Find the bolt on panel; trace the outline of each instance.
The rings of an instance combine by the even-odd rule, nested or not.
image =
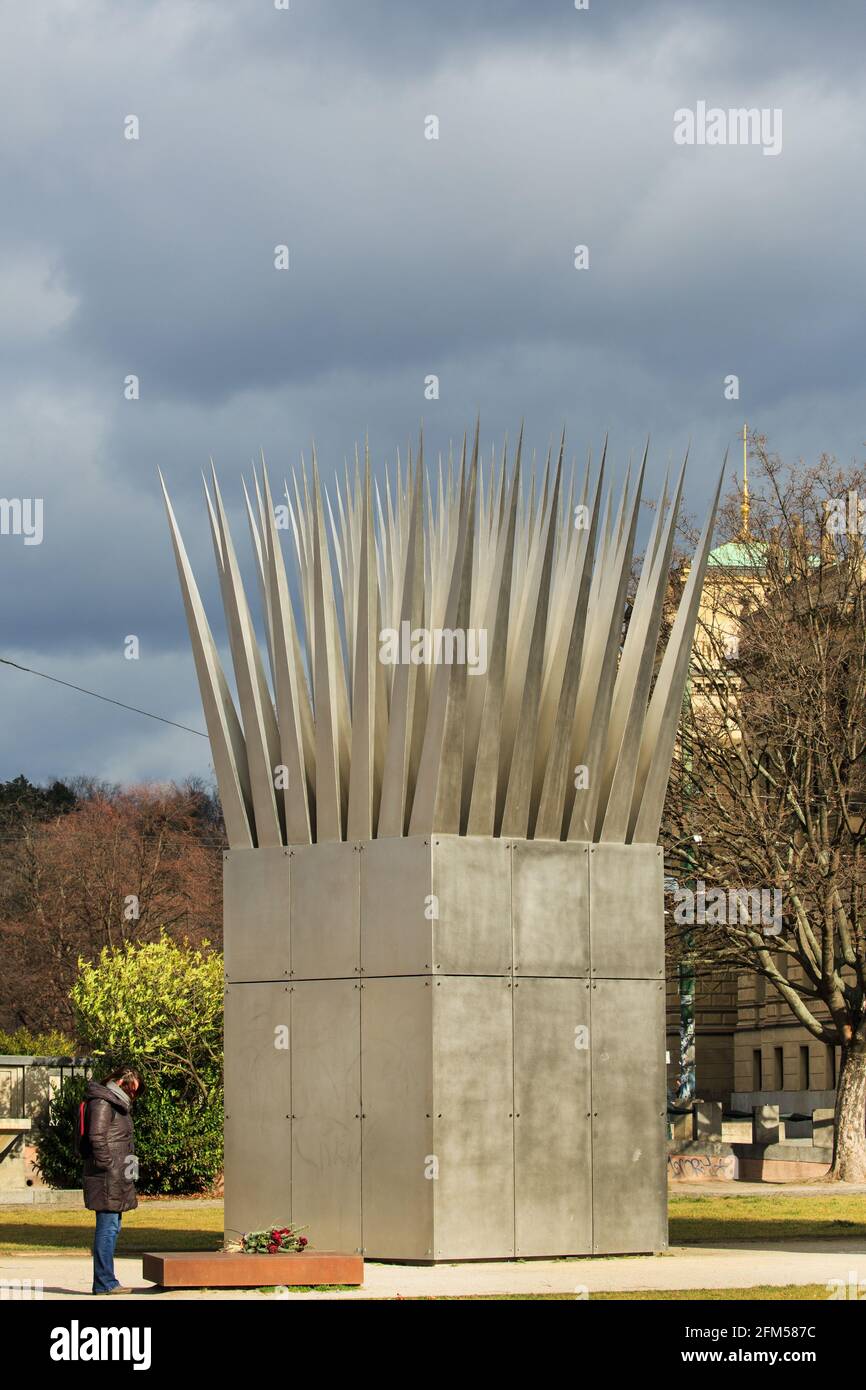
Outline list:
[[[513,1057],[512,1052],[512,992],[510,979],[448,976],[433,980],[433,1039],[434,1155],[437,1175],[434,1181],[434,1259],[504,1258],[514,1256]]]
[[[433,986],[429,978],[365,978],[361,991],[361,1012],[363,1241],[366,1257],[426,1261],[433,1257],[433,1189],[435,1181],[433,1159],[432,1015]]]
[[[319,1249],[354,1252],[361,1248],[361,1099],[360,1068],[360,983],[356,980],[312,980],[292,984],[292,1196],[295,1221],[308,1227],[307,1234]]]
[[[514,939],[514,973],[523,976],[587,977],[590,973],[589,910],[589,845],[578,842],[526,841],[513,841],[512,856],[512,896]]]
[[[664,1037],[665,1007],[664,984],[652,980],[595,980],[592,985],[590,1022],[593,1112],[593,1248],[595,1253],[619,1253],[662,1250],[667,1244],[666,1171],[665,1134],[666,1104]]]
[[[663,880],[662,850],[654,845],[601,843],[590,847],[590,916],[592,976],[600,978],[664,979]]]
[[[365,841],[360,856],[361,890],[361,972],[367,976],[421,975],[432,970],[432,914],[431,850],[429,841],[421,837],[400,838]]]
[[[225,993],[225,1225],[226,1233],[234,1237],[277,1220],[292,1221],[291,1148],[291,995],[287,983],[230,984]]]
[[[292,880],[291,908],[292,970],[294,979],[356,978],[360,971],[360,853],[356,844],[336,841],[296,847],[291,850]]]
[[[590,981],[555,978],[521,978],[514,986],[514,1104],[516,1256],[573,1255],[592,1252],[592,1169],[590,1068]]]
[[[241,981],[288,979],[291,970],[290,951],[290,858],[288,849],[277,847],[257,850],[245,849],[225,851],[223,881],[224,963],[227,980]]]
[[[501,839],[434,834],[432,838],[432,888],[435,916],[433,922],[433,970],[447,974],[476,975],[506,975],[511,973],[513,962],[511,919],[511,876],[509,843]]]

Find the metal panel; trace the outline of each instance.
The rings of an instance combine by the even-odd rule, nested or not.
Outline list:
[[[308,1238],[320,1249],[354,1252],[361,1248],[360,995],[358,980],[295,982],[292,987],[292,1196],[295,1221],[307,1227]]]
[[[364,980],[361,991],[362,1086],[363,1098],[362,1153],[363,1225],[364,1253],[371,1258],[431,1260],[433,1252],[433,1215],[432,980],[416,978]]]
[[[225,1229],[232,1235],[264,1227],[270,1222],[291,1221],[291,1060],[289,1048],[291,1021],[291,997],[288,984],[230,984],[225,994]]]
[[[291,849],[292,883],[291,911],[292,973],[295,979],[353,978],[360,973],[360,854],[357,846],[346,842],[322,842],[306,846],[296,846]]]
[[[434,1257],[439,1260],[513,1257],[514,1251],[514,1198],[512,1000],[511,982],[502,978],[448,977],[432,981],[433,1003],[434,1153],[438,1174],[434,1181]]]
[[[531,976],[588,977],[590,970],[589,931],[589,846],[578,842],[514,841],[512,849],[512,890],[515,974]]]
[[[663,979],[664,971],[663,865],[661,848],[650,845],[597,844],[590,848],[590,922],[592,975],[601,978]]]
[[[281,980],[288,977],[291,969],[289,919],[290,889],[290,858],[287,848],[227,850],[224,855],[224,957],[226,978],[235,981]]]
[[[592,984],[590,1025],[593,1113],[593,1249],[595,1253],[618,1253],[662,1250],[667,1244],[665,1128],[666,1123],[664,983],[640,980],[597,980]]]
[[[509,842],[492,838],[433,835],[432,886],[438,917],[433,920],[434,971],[450,974],[504,975],[511,973],[513,957],[511,924],[510,853]]]
[[[572,1255],[592,1252],[592,1179],[589,1027],[590,1017],[590,981],[562,979],[521,979],[514,984],[515,1171],[516,1256]]]
[[[429,841],[422,837],[402,838],[395,837],[364,842],[361,852],[361,962],[363,974],[370,976],[417,975],[430,972],[432,967],[431,880],[431,852]]]

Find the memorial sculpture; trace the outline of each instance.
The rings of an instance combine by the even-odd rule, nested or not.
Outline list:
[[[427,470],[422,451],[375,481],[368,454],[326,490],[315,459],[275,499],[264,460],[245,496],[260,603],[260,644],[215,472],[204,486],[237,697],[231,692],[164,483],[165,501],[227,832],[224,884],[226,999],[225,1229],[230,1236],[277,1220],[304,1225],[314,1245],[393,1260],[424,1261],[660,1250],[666,1246],[663,871],[658,836],[721,475],[673,617],[669,572],[686,464],[672,487],[666,477],[636,584],[631,578],[647,459],[614,497],[604,452],[597,471],[565,469],[564,441],[540,473],[523,467],[522,448],[481,459],[478,431],[458,461]]]

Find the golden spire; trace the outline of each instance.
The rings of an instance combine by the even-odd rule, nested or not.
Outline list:
[[[749,539],[749,527],[750,503],[748,483],[747,452],[747,424],[743,425],[743,491],[741,505],[741,534],[744,539]]]

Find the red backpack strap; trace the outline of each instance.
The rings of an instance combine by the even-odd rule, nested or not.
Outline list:
[[[85,1117],[86,1103],[83,1099],[80,1103],[79,1112],[79,1135],[83,1137],[85,1133]]]

